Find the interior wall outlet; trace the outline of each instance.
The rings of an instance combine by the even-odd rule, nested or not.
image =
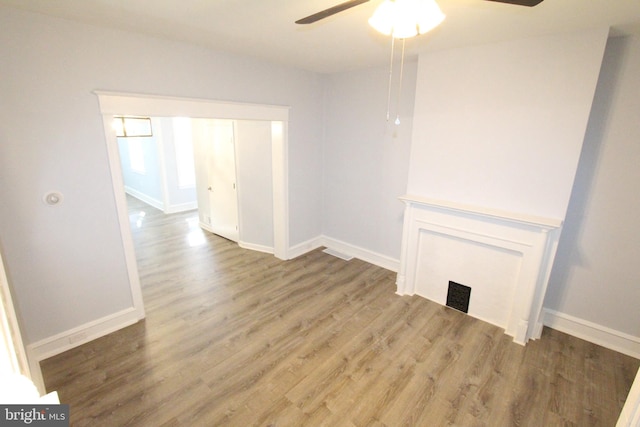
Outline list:
[[[43,196],[43,202],[49,206],[53,206],[61,204],[63,200],[63,196],[62,193],[53,191],[48,193]]]

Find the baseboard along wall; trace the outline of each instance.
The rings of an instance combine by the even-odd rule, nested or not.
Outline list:
[[[397,272],[399,268],[399,260],[369,250],[361,247],[344,242],[340,240],[322,235],[290,247],[288,253],[288,259],[292,259],[319,248],[324,247],[348,257],[356,258],[369,263],[394,272]]]
[[[543,321],[544,325],[551,328],[568,334],[618,352],[640,359],[640,338],[614,330],[610,328],[587,321],[567,314],[544,308],[543,311]]]
[[[131,325],[142,319],[139,310],[133,307],[121,311],[90,322],[28,345],[26,347],[28,357],[30,365],[34,368],[41,361],[116,331]],[[40,372],[39,365],[36,369],[31,368],[32,372]]]

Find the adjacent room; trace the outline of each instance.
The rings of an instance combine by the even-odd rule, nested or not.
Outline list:
[[[409,0],[265,0],[257,2],[194,1],[0,0],[0,195],[0,241],[3,327],[2,376],[25,379],[37,400],[69,404],[72,425],[222,425],[469,426],[640,425],[640,241],[636,230],[640,201],[635,195],[640,176],[640,3],[634,0]],[[139,127],[131,134],[123,133],[125,120]],[[1,396],[17,395],[8,385]]]

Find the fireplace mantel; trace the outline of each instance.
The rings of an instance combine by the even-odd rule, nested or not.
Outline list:
[[[530,339],[538,338],[542,332],[541,310],[562,224],[561,220],[474,206],[411,195],[399,197],[405,204],[402,250],[397,283],[399,295],[419,295],[444,305],[446,301],[446,286],[450,280],[470,286],[472,290],[468,314],[499,326],[518,343],[523,345]]]

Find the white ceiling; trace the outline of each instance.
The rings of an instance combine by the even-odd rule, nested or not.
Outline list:
[[[293,23],[298,19],[340,3],[344,0],[1,0],[2,4],[91,24],[137,32],[170,39],[190,42],[225,51],[267,59],[274,62],[318,72],[337,72],[385,64],[389,61],[389,39],[370,28],[367,21],[381,0],[373,0],[314,24],[303,26]],[[407,41],[407,55],[414,55],[424,50],[441,49],[556,33],[610,26],[614,35],[634,33],[640,35],[640,0],[547,0],[533,8],[498,3],[482,0],[437,0],[447,17],[442,25],[430,33]]]

